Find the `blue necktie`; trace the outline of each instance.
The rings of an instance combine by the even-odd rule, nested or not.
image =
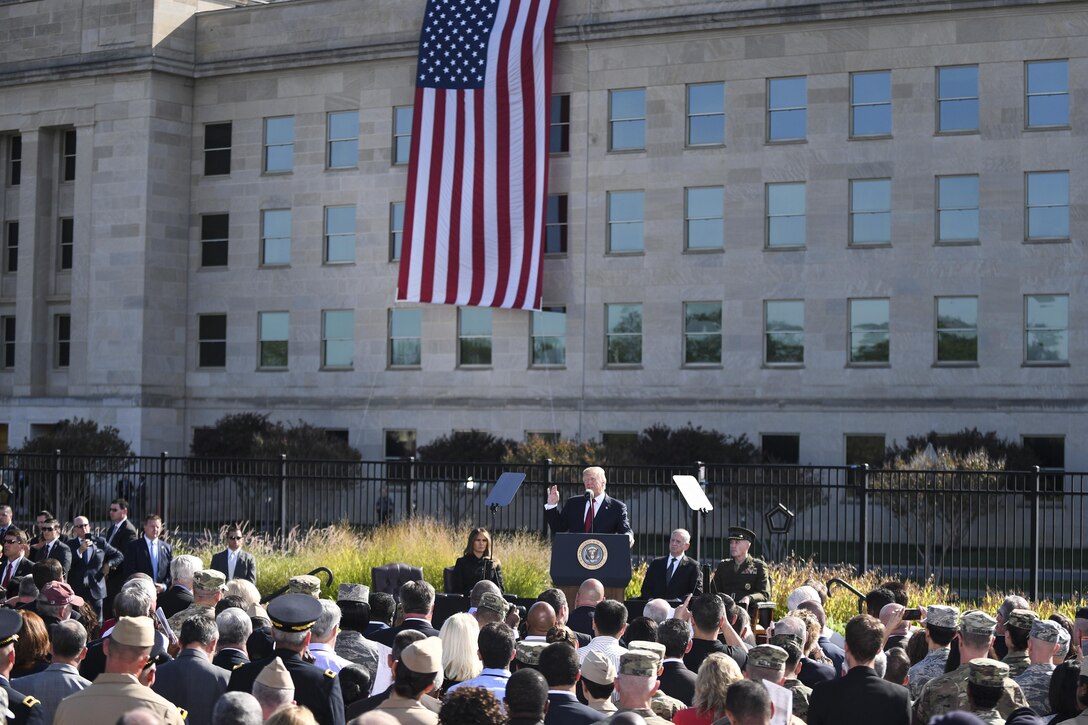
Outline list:
[[[157,543],[153,541],[149,548],[151,557],[152,574],[153,580],[157,583],[158,578],[157,573]]]

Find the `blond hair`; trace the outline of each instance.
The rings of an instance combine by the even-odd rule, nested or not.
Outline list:
[[[713,720],[725,715],[726,692],[731,684],[742,679],[740,668],[732,658],[722,653],[712,653],[705,658],[698,671],[692,705],[700,714],[709,714]]]
[[[458,613],[448,618],[442,626],[439,634],[442,644],[442,664],[445,679],[455,682],[463,682],[479,675],[482,668],[482,663],[477,654],[478,649],[479,625],[475,617],[467,613]]]

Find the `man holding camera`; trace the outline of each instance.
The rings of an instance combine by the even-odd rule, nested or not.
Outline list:
[[[106,596],[106,577],[110,571],[119,569],[123,563],[124,557],[120,551],[107,543],[103,537],[94,535],[91,531],[88,517],[78,516],[72,520],[73,536],[67,543],[71,553],[71,566],[68,579],[75,593],[92,604],[98,616],[101,620],[103,601]]]

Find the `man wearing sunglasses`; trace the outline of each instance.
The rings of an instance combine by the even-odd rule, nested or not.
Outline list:
[[[91,530],[89,519],[84,516],[77,516],[72,521],[73,536],[67,543],[71,553],[71,568],[68,576],[68,580],[76,594],[91,603],[101,622],[103,602],[107,594],[106,575],[111,571],[120,569],[124,559],[122,552],[109,544],[103,537],[95,535]]]
[[[226,534],[227,549],[213,555],[210,568],[223,573],[228,581],[232,579],[245,579],[255,584],[257,571],[255,559],[251,554],[242,550],[242,546],[244,542],[242,531],[237,525],[233,525],[228,530]]]
[[[0,589],[6,590],[6,598],[17,596],[18,592],[18,578],[30,575],[33,565],[27,556],[29,550],[27,535],[21,530],[12,527],[8,529],[2,540],[3,552],[3,559],[0,563]]]
[[[38,547],[32,547],[31,554],[32,561],[36,563],[48,559],[54,559],[60,563],[65,577],[68,578],[72,562],[72,553],[67,544],[61,540],[61,525],[55,518],[49,517],[38,525],[41,538]]]

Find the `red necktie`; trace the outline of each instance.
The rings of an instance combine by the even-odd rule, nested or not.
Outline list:
[[[594,512],[593,511],[595,502],[591,498],[590,504],[587,508],[585,522],[585,533],[592,533],[592,525]]]
[[[6,588],[10,578],[12,566],[12,563],[9,563],[5,568],[3,578],[0,582],[0,588]]]

